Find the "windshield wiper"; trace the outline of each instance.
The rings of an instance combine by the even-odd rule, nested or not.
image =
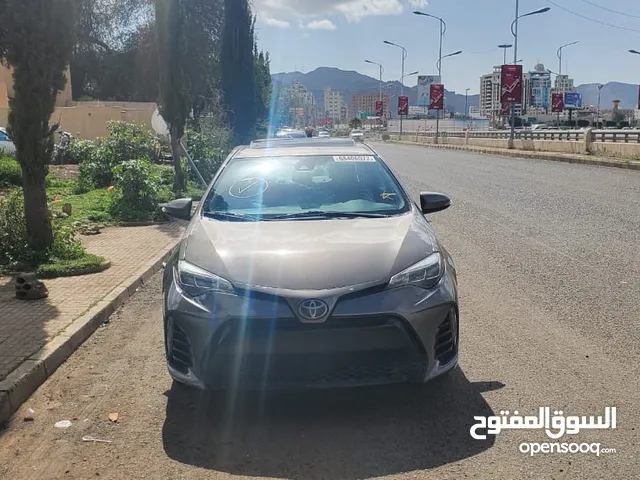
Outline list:
[[[235,221],[242,221],[253,222],[258,221],[261,219],[255,216],[235,213],[231,212],[204,212],[203,216],[214,219],[225,219]]]
[[[364,212],[337,212],[315,211],[308,211],[306,212],[302,212],[271,216],[264,219],[267,220],[298,219],[325,218],[333,219],[336,218],[385,218],[391,216],[387,214]]]

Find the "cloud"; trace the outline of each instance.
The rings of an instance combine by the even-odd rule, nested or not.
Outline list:
[[[309,22],[306,26],[306,28],[314,30],[336,30],[337,28],[335,24],[331,20],[326,19],[322,20],[318,20]]]
[[[341,15],[351,22],[359,22],[363,17],[374,16],[401,15],[407,6],[411,8],[423,8],[428,4],[428,0],[254,0],[253,5],[259,17],[272,18],[286,18],[297,19],[301,17],[311,18],[329,15]]]
[[[273,27],[282,28],[290,28],[291,26],[290,22],[282,20],[279,20],[271,17],[267,17],[265,18],[261,18],[260,21],[265,24]]]

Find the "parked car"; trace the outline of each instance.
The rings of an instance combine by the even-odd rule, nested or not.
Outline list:
[[[163,321],[168,371],[175,381],[200,389],[331,387],[425,382],[450,372],[458,365],[459,314],[456,271],[452,258],[437,238],[426,216],[449,208],[450,199],[439,193],[422,193],[417,204],[378,153],[367,145],[339,140],[286,142],[272,139],[237,148],[228,156],[193,214],[191,199],[176,200],[163,206],[164,213],[191,222],[179,244],[166,263],[163,278]]]
[[[9,154],[15,154],[16,148],[14,144],[10,138],[5,128],[0,127],[0,153]]]
[[[318,133],[318,137],[321,138],[330,138],[331,136],[329,132],[325,131],[321,131]]]
[[[354,141],[363,142],[364,140],[364,131],[359,129],[355,129],[351,131],[350,136]]]

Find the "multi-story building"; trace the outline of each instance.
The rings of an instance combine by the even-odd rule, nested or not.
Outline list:
[[[554,93],[558,93],[571,92],[575,91],[574,80],[567,75],[557,75],[556,77],[554,89],[553,88]]]
[[[345,103],[343,95],[339,92],[333,91],[328,87],[324,92],[324,110],[327,117],[331,118],[335,121],[340,121],[342,114],[342,110]]]
[[[504,114],[502,110],[501,97],[501,66],[494,66],[493,72],[481,76],[480,81],[480,101],[479,106],[482,117],[490,119],[493,126],[494,125],[508,121],[509,114]],[[523,80],[523,100],[521,104],[515,104],[515,113],[518,117],[523,114],[522,103],[526,105],[527,97],[527,87],[528,75],[525,73]]]
[[[315,120],[318,116],[317,107],[317,103],[314,95],[310,92],[298,81],[294,81],[285,94],[290,100],[290,112],[294,119],[296,128],[314,124]]]
[[[549,113],[551,105],[551,89],[552,85],[551,78],[551,72],[545,69],[544,64],[538,64],[534,67],[534,71],[529,72],[529,86],[525,85],[525,92],[528,92],[529,98],[524,102],[525,108],[532,107],[537,112]]]
[[[376,116],[376,103],[381,98],[379,93],[364,93],[362,94],[357,94],[352,96],[349,106],[349,114],[351,117],[355,117],[359,115],[363,115]],[[383,114],[384,118],[389,118],[389,98],[387,93],[383,93],[382,98],[384,110]]]

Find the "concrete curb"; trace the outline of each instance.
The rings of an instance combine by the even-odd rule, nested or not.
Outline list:
[[[77,318],[55,337],[36,353],[32,355],[0,382],[0,425],[4,424],[10,418],[44,381],[50,377],[62,363],[108,319],[125,301],[133,295],[138,287],[147,282],[156,273],[162,269],[163,263],[181,240],[177,239],[166,249],[115,288],[84,314]]]
[[[555,161],[567,163],[573,163],[597,166],[612,167],[633,170],[640,170],[640,161],[619,160],[599,158],[586,158],[582,156],[576,156],[534,151],[514,150],[465,146],[455,145],[438,145],[395,140],[389,140],[384,143],[394,143],[418,146],[423,147],[467,151],[478,153],[498,155],[508,157],[536,159]]]

